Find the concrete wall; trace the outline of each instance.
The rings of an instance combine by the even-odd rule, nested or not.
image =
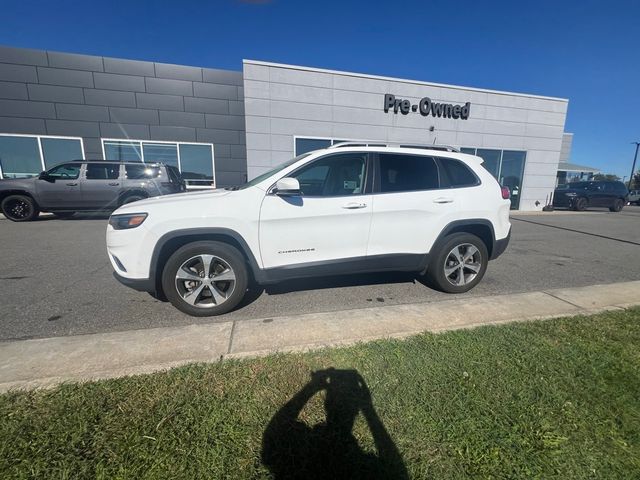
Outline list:
[[[122,138],[213,143],[217,185],[239,184],[246,178],[246,161],[242,72],[231,71],[93,56],[13,48],[0,46],[0,133],[40,134],[83,137],[86,158],[102,158],[101,138]]]
[[[463,147],[481,147],[501,149],[526,150],[527,156],[520,207],[524,210],[540,209],[534,205],[536,200],[543,204],[546,196],[554,189],[567,108],[567,100],[426,83],[245,60],[243,65],[245,94],[245,115],[247,138],[247,174],[251,178],[294,155],[294,136],[328,137],[393,142],[448,144]],[[383,98],[387,92],[416,103],[425,95],[435,101],[461,104],[472,102],[469,120],[425,117],[416,112],[406,115],[383,112]],[[434,133],[428,130],[431,126],[435,127]]]

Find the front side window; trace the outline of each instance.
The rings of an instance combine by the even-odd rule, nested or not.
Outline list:
[[[462,162],[451,158],[440,158],[442,185],[443,188],[458,188],[474,186],[479,184],[479,181],[475,174]]]
[[[64,165],[59,165],[51,169],[47,172],[47,176],[51,178],[72,179],[76,179],[79,177],[80,169],[80,164],[62,164]]]
[[[111,180],[118,179],[119,175],[119,164],[103,163],[105,164],[87,164],[86,173],[86,180]]]
[[[326,156],[314,162],[289,175],[298,180],[303,195],[312,197],[325,196],[345,196],[362,194],[364,190],[366,159],[366,153],[350,153]]]
[[[439,188],[438,169],[433,157],[415,155],[395,154],[379,154],[380,174],[380,191],[384,193],[435,189]]]

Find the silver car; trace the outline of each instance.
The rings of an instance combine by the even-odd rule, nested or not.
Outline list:
[[[177,168],[159,163],[148,164],[137,162],[126,162],[118,163],[103,161],[73,161],[57,165],[35,177],[0,180],[0,204],[2,212],[8,219],[18,222],[33,220],[41,212],[50,212],[60,217],[69,217],[80,211],[112,211],[124,204],[129,203],[145,198],[185,191],[185,184]]]

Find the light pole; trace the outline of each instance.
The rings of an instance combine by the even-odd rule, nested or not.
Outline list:
[[[635,153],[632,167],[631,174],[628,184],[628,188],[630,191],[631,187],[631,183],[634,177],[636,162],[638,154],[638,150],[640,146],[640,142],[631,142],[631,143],[636,145]]]

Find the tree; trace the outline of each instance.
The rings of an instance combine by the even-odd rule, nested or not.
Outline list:
[[[632,189],[640,189],[640,170],[633,174],[633,180],[631,186]]]
[[[620,181],[621,179],[620,177],[614,174],[604,174],[598,173],[593,176],[593,180],[596,181]]]

